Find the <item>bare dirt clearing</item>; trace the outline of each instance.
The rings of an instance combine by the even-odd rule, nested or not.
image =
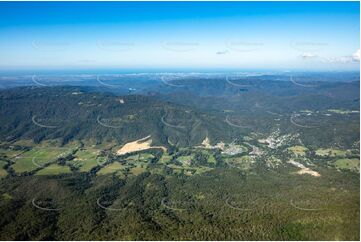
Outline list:
[[[128,153],[140,151],[154,148],[158,148],[163,150],[164,151],[168,150],[163,146],[151,146],[152,140],[149,138],[151,137],[150,135],[141,139],[131,142],[127,143],[120,149],[115,153],[118,155],[123,155]]]
[[[305,174],[313,175],[311,176],[319,177],[321,176],[318,172],[314,171],[309,168],[306,167],[302,164],[293,160],[291,160],[287,162],[299,168],[301,169],[295,173],[302,175]]]

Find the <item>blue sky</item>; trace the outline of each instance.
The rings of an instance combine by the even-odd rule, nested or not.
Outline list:
[[[359,66],[360,45],[359,2],[49,2],[0,2],[0,69],[45,68],[116,68],[125,69],[129,68],[160,69],[178,68],[203,69],[266,69],[289,70],[295,69],[310,70],[358,70]]]

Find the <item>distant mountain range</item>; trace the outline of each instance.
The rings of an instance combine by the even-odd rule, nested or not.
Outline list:
[[[99,143],[106,141],[115,141],[121,143],[151,135],[154,144],[170,145],[170,144],[186,146],[200,144],[206,136],[210,138],[211,142],[217,142],[221,140],[230,141],[237,133],[228,125],[224,122],[223,117],[216,114],[204,113],[188,107],[168,102],[156,100],[155,98],[137,95],[117,96],[113,94],[95,93],[84,88],[72,87],[45,87],[39,88],[28,87],[11,89],[0,92],[0,136],[2,140],[12,141],[20,138],[27,139],[32,139],[37,142],[49,139],[61,139],[63,143],[79,139],[93,140]]]
[[[357,128],[359,121],[359,113],[348,116],[325,114],[328,109],[359,110],[359,81],[347,75],[339,82],[330,82],[320,81],[325,75],[314,75],[307,79],[308,75],[299,76],[246,74],[242,76],[232,75],[222,77],[215,75],[194,74],[169,75],[152,74],[152,78],[145,74],[124,75],[84,76],[80,78],[75,76],[44,78],[32,76],[31,85],[0,90],[0,138],[9,141],[20,139],[32,139],[37,142],[49,139],[60,139],[63,144],[73,140],[91,140],[98,143],[109,141],[123,143],[151,135],[155,145],[168,145],[191,146],[200,145],[207,136],[212,145],[220,141],[231,142],[235,139],[255,133],[266,135],[279,130],[284,133],[299,133],[305,143],[332,144],[334,135],[332,130],[336,129],[342,132],[344,145],[349,146],[358,136],[352,129],[345,129],[345,121],[350,126]],[[302,118],[298,117],[299,125],[294,125],[290,119],[296,119],[302,110],[308,110],[312,112]],[[313,125],[302,124],[302,119],[307,120]],[[301,126],[315,126],[318,130],[305,128]],[[80,86],[72,86],[80,83]]]

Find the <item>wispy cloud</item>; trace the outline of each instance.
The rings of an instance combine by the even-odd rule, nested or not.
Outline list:
[[[343,56],[339,57],[333,57],[327,58],[326,57],[325,62],[334,63],[349,63],[353,62],[353,58],[350,56]]]
[[[361,53],[359,48],[353,55],[354,56],[352,56],[354,61],[358,61],[359,63],[360,59],[360,57]]]
[[[302,53],[301,56],[302,59],[312,59],[317,57],[318,56],[312,53]]]
[[[229,51],[228,50],[225,50],[221,51],[217,51],[216,54],[219,55],[223,55],[229,53]]]
[[[360,62],[360,49],[358,49],[354,54],[346,56],[334,57],[325,58],[324,61],[324,62],[333,63],[338,63],[345,64],[355,62]]]

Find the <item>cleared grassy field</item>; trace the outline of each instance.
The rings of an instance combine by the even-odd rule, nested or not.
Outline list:
[[[32,140],[26,139],[20,139],[13,143],[15,145],[25,146],[29,146],[32,147],[36,145]]]
[[[52,148],[56,147],[65,148],[74,148],[78,146],[79,146],[79,143],[77,141],[73,141],[68,143],[64,146],[62,146],[62,142],[61,139],[55,139],[42,141],[41,143],[34,143],[33,140],[20,139],[13,143],[13,145],[17,145],[31,147],[35,147],[40,149],[45,148]]]
[[[126,160],[133,163],[134,162],[147,162],[151,160],[151,159],[155,157],[151,154],[147,153],[140,153],[140,154],[129,156]]]
[[[207,161],[208,163],[212,164],[216,164],[216,160],[212,154],[209,154]]]
[[[166,152],[165,151],[159,161],[159,163],[165,164],[171,161],[172,157],[171,155],[170,155]]]
[[[252,157],[248,156],[243,156],[241,157],[231,157],[225,158],[226,163],[227,163],[232,167],[236,167],[243,170],[247,170],[251,168],[251,166],[254,162],[254,160]]]
[[[328,148],[326,149],[317,149],[316,151],[316,155],[326,157],[324,156],[337,157],[343,157],[345,156],[347,151],[343,150]]]
[[[207,162],[211,164],[216,164],[216,161],[212,153],[209,149],[199,149],[197,150],[202,152],[202,155],[203,153],[206,157],[207,155]]]
[[[87,172],[91,170],[94,167],[98,165],[98,161],[99,163],[103,162],[99,158],[97,162],[97,155],[99,151],[99,150],[89,148],[91,149],[80,150],[76,152],[75,156],[77,157],[70,161],[69,162],[69,163],[77,167],[78,167],[80,172]]]
[[[175,165],[173,164],[168,164],[170,165],[166,165],[171,168],[172,168],[174,174],[179,174],[186,173],[186,169],[184,167]],[[186,174],[188,175],[192,175],[192,173],[188,173],[190,174]]]
[[[144,167],[138,166],[130,169],[130,173],[136,176],[146,171],[146,168]]]
[[[186,156],[181,156],[176,159],[183,164],[183,165],[188,166],[190,165],[192,160],[194,156],[195,155],[190,155]]]
[[[16,162],[12,166],[14,169],[16,173],[20,173],[34,170],[39,167],[35,165],[32,160],[34,158],[32,157],[20,157],[13,160]]]
[[[336,168],[340,169],[344,169],[358,171],[360,170],[360,160],[356,158],[350,159],[346,159],[347,158],[343,159],[338,159],[335,163]]]
[[[64,148],[51,148],[47,147],[49,148],[44,148],[38,149],[40,148],[33,149],[24,153],[20,156],[16,157],[14,160],[15,164],[13,164],[13,169],[14,167],[15,172],[20,173],[28,171],[31,171],[39,167],[41,167],[45,164],[55,160],[69,152],[69,150]]]
[[[99,144],[95,141],[97,140],[82,140],[84,144],[84,147],[100,150],[101,149],[109,149],[117,145],[117,142],[103,142]]]
[[[168,167],[173,169],[173,171],[175,174],[179,174],[183,173],[186,175],[190,176],[194,174],[201,174],[208,171],[212,170],[214,168],[207,167],[205,166],[189,167],[178,166],[174,164],[169,164]]]
[[[24,152],[23,150],[19,150],[7,149],[1,149],[0,147],[0,156],[2,156],[8,158],[12,158],[22,153],[23,152]]]
[[[302,146],[292,146],[294,147],[290,147],[286,150],[292,151],[291,152],[297,156],[304,156],[306,155],[306,151],[308,150],[306,147]]]
[[[56,175],[60,174],[69,173],[71,172],[70,168],[67,166],[61,166],[57,164],[52,164],[48,166],[37,172],[36,175]]]
[[[103,175],[118,172],[116,171],[121,171],[125,169],[126,167],[119,163],[117,162],[113,162],[115,163],[112,163],[104,167],[97,172],[97,175]]]
[[[7,171],[2,167],[8,163],[2,160],[0,160],[0,178],[7,176]]]

